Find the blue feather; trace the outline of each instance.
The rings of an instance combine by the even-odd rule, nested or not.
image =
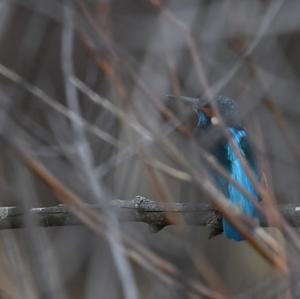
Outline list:
[[[210,152],[218,161],[231,175],[234,180],[243,188],[259,200],[259,197],[252,183],[244,170],[240,161],[234,151],[232,147],[224,137],[218,138],[220,132],[218,126],[212,126],[211,119],[212,112],[207,114],[211,108],[208,100],[204,107],[201,102],[197,108],[198,118],[198,122],[195,131],[197,138],[199,138]],[[256,164],[255,158],[252,152],[251,147],[248,141],[248,136],[245,130],[244,130],[237,103],[233,99],[223,96],[217,96],[215,100],[218,106],[219,111],[230,134],[234,143],[248,162],[250,166],[259,179],[260,176]],[[217,187],[228,199],[233,204],[239,206],[243,213],[250,218],[254,219],[258,219],[258,214],[254,205],[238,188],[231,184],[222,176],[208,166],[209,171]],[[226,237],[239,241],[244,239],[239,232],[223,217],[223,230]],[[211,136],[214,138],[210,141]]]
[[[245,172],[240,161],[234,151],[231,145],[227,144],[226,147],[226,152],[228,161],[230,161],[230,171],[233,179],[239,183],[243,188],[253,195],[258,198],[257,193],[253,185],[248,177]],[[257,218],[257,213],[254,204],[233,185],[229,183],[227,193],[229,200],[234,204],[238,205],[246,216],[253,218]],[[252,157],[247,157],[248,152],[243,142],[247,137],[246,131],[242,129],[230,128],[229,130],[231,134],[233,141],[240,150],[241,154],[251,163],[252,162],[248,160]],[[223,228],[225,236],[238,241],[243,240],[243,238],[233,226],[223,217]],[[254,170],[256,170],[253,164],[252,166]]]
[[[201,111],[199,111],[198,116],[198,120],[197,127],[206,128],[210,123],[210,121],[208,117]]]

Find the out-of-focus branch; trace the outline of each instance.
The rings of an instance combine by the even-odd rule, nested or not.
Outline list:
[[[221,218],[219,214],[211,205],[203,203],[163,203],[154,201],[143,197],[138,196],[134,199],[130,200],[112,200],[110,204],[107,208],[115,211],[121,221],[143,222],[149,224],[152,229],[160,229],[168,225],[173,224],[168,215],[172,214],[176,215],[180,215],[187,225],[210,226],[221,227]],[[28,212],[16,207],[0,207],[0,229],[10,229],[24,227],[24,218],[27,212],[30,217],[34,217],[38,225],[46,227],[51,226],[58,226],[77,225],[81,223],[79,219],[73,215],[72,211],[64,205],[56,205],[58,206],[31,208]],[[279,205],[279,210],[291,225],[296,227],[300,227],[300,205],[292,204]],[[89,207],[100,213],[103,208],[96,205],[89,205]],[[262,220],[262,226],[268,226],[265,220]]]

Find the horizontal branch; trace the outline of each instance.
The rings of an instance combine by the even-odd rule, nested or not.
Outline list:
[[[211,205],[203,203],[164,203],[158,202],[142,197],[137,196],[134,200],[112,200],[107,207],[101,208],[95,205],[89,205],[89,207],[100,212],[104,209],[109,209],[117,214],[120,221],[143,222],[149,224],[153,230],[158,230],[168,225],[176,223],[175,219],[181,219],[186,225],[193,225],[213,227],[217,230],[222,230],[221,225],[221,216]],[[9,229],[25,227],[25,215],[32,217],[37,225],[46,227],[51,226],[57,226],[78,225],[81,223],[65,205],[56,205],[58,206],[31,208],[28,212],[17,207],[0,207],[0,229]],[[279,210],[291,226],[300,227],[300,205],[292,204],[279,205]],[[267,226],[266,222],[262,220],[262,226]]]

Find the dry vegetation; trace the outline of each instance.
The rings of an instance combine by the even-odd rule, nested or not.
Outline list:
[[[300,67],[299,51],[300,43],[300,2],[279,0],[226,1],[208,0],[50,0],[1,0],[0,5],[0,205],[18,207],[13,209],[0,208],[0,298],[165,298],[298,298],[300,291],[298,280],[299,270],[300,238],[297,229],[299,225],[300,165],[299,121],[300,107],[298,103]],[[181,103],[167,100],[167,94],[213,97],[219,93],[238,100],[244,121],[251,136],[262,175],[261,181],[253,179],[262,199],[258,208],[264,216],[264,228],[255,226],[228,205],[228,201],[214,186],[205,166],[210,165],[230,180],[228,173],[211,157],[206,146],[196,141],[189,126],[193,112]],[[248,240],[243,242],[228,241],[221,234],[209,240],[209,235],[218,232],[220,218],[212,206],[227,216]],[[41,209],[31,209],[50,206],[45,217]],[[245,168],[252,172],[244,160]]]

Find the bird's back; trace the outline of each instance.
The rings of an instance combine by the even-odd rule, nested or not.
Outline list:
[[[246,173],[241,162],[231,146],[225,138],[224,138],[212,147],[212,152],[220,164],[230,173],[232,178],[251,194],[258,198],[257,193],[252,183]],[[214,173],[213,176],[215,182],[217,186],[230,201],[232,203],[239,206],[245,215],[251,217],[257,217],[254,205],[241,191],[218,174]],[[233,142],[237,147],[245,158],[254,172],[258,173],[254,157],[249,142],[247,133],[244,129],[238,128],[228,128]],[[236,240],[243,240],[242,236],[231,225],[226,219],[223,219],[223,226],[224,234],[229,238]]]

